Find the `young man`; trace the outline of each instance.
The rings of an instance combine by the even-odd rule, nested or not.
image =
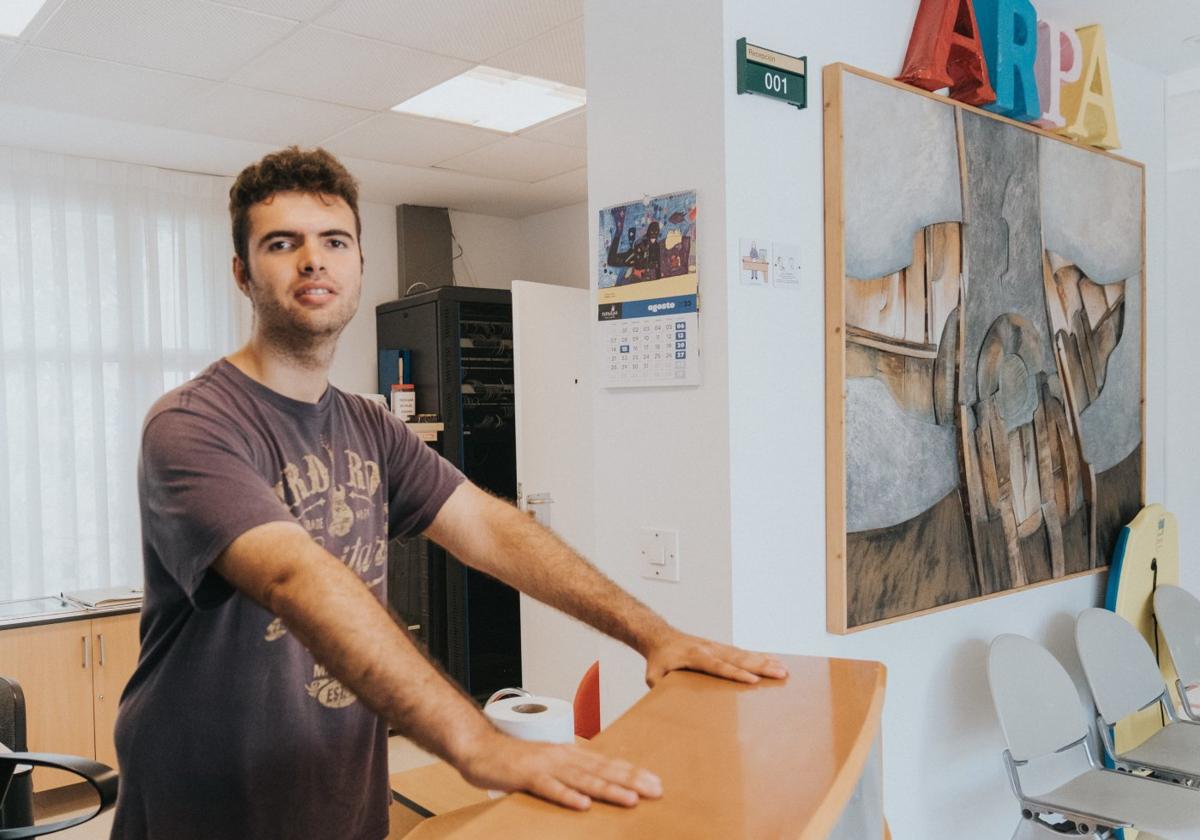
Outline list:
[[[424,657],[383,608],[388,538],[422,532],[463,561],[593,625],[644,654],[651,686],[670,670],[687,668],[747,682],[786,675],[778,661],[680,633],[621,590],[554,536],[511,507],[476,488],[381,407],[328,385],[327,376],[338,336],[358,308],[363,262],[355,181],[331,155],[291,147],[245,169],[231,190],[235,280],[254,308],[250,343],[159,400],[147,415],[139,470],[145,573],[141,658],[123,696],[115,735],[122,777],[113,838],[358,838],[377,840],[388,835],[387,726],[389,722],[483,788],[527,791],[568,807],[586,809],[593,798],[626,805],[661,794],[661,782],[649,772],[580,747],[524,743],[501,734]]]

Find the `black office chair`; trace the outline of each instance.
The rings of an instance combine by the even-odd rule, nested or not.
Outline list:
[[[67,755],[26,752],[26,734],[24,696],[19,684],[11,679],[0,676],[0,840],[22,840],[52,833],[86,822],[115,805],[119,779],[114,769],[90,759]],[[33,820],[31,770],[33,766],[49,767],[74,773],[90,784],[99,796],[99,806],[94,812],[34,827]]]

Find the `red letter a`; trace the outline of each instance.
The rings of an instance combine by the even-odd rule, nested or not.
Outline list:
[[[949,86],[951,98],[977,106],[995,102],[996,96],[990,83],[973,7],[971,0],[922,0],[917,14],[900,81],[931,91]]]

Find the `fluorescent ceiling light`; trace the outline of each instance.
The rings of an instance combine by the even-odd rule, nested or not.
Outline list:
[[[391,111],[445,120],[509,133],[513,133],[583,106],[586,102],[585,90],[566,85],[481,65],[434,87],[393,107]]]
[[[44,4],[45,0],[3,0],[0,4],[0,35],[19,37]]]

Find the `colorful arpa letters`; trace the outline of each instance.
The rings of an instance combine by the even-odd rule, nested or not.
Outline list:
[[[996,96],[989,82],[988,71],[971,0],[922,0],[915,21],[900,81],[931,91],[950,87],[950,97],[974,105],[985,105],[994,101]]]
[[[1036,124],[1045,128],[1062,128],[1067,124],[1062,112],[1062,89],[1064,85],[1078,81],[1082,70],[1082,48],[1079,37],[1073,29],[1062,27],[1053,21],[1038,20],[1038,51],[1035,72],[1042,113]]]
[[[1096,24],[1073,31],[1039,19],[1032,0],[921,0],[915,21],[900,81],[931,91],[948,88],[951,98],[1058,131],[1078,141],[1104,148],[1117,148],[1118,140],[1104,37],[1101,27]]]
[[[996,94],[996,102],[986,106],[988,110],[1023,121],[1040,119],[1041,113],[1034,69],[1038,49],[1037,26],[1037,14],[1030,0],[976,0],[976,9],[982,43],[991,81]]]
[[[1062,132],[1072,138],[1094,146],[1108,149],[1117,148],[1119,144],[1104,35],[1101,25],[1092,25],[1077,30],[1082,48],[1082,72],[1079,80],[1064,87],[1062,93],[1062,106],[1068,122]]]

